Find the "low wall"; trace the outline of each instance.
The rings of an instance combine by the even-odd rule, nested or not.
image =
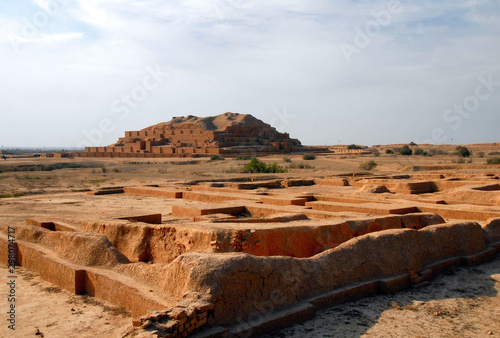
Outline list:
[[[84,229],[105,235],[114,246],[132,262],[169,263],[183,253],[194,251],[210,253],[225,252],[244,252],[259,256],[269,256],[310,257],[328,249],[333,248],[351,239],[371,232],[392,229],[411,228],[420,229],[429,225],[445,223],[439,215],[419,213],[415,214],[371,217],[345,221],[339,219],[311,220],[305,219],[277,224],[271,219],[267,224],[264,218],[261,223],[246,223],[226,221],[222,223],[206,221],[187,225],[155,225],[136,223],[90,222],[83,225]],[[219,203],[217,212],[244,212],[244,207],[223,207]],[[178,212],[185,215],[185,206],[173,206],[173,216]],[[204,209],[188,209],[200,212],[191,216],[205,215]]]
[[[125,193],[132,194],[152,196],[156,197],[175,198],[183,198],[183,192],[178,190],[165,188],[142,187],[126,187],[122,189]]]
[[[151,309],[161,309],[169,306],[164,302],[155,300],[145,295],[147,290],[141,290],[141,285],[134,286],[135,282],[124,276],[120,275],[108,270],[101,270],[71,263],[63,259],[58,258],[46,250],[37,245],[21,241],[16,238],[16,264],[37,272],[41,278],[62,288],[75,294],[88,294],[123,307],[131,312],[132,316],[139,316],[147,314]],[[8,243],[7,239],[4,235],[0,234],[0,250],[6,248]],[[3,254],[0,261],[3,263],[7,263]]]
[[[213,250],[210,244],[214,237],[212,230],[197,228],[195,232],[188,226],[183,227],[179,226],[162,224],[130,223],[108,222],[89,222],[81,226],[84,230],[96,232],[105,235],[116,248],[132,262],[140,262],[169,263],[180,255],[188,251],[212,252]]]
[[[216,300],[214,312],[215,320],[218,324],[229,324],[245,318],[256,312],[262,312],[261,304],[267,304],[273,309],[289,306],[302,299],[331,290],[370,280],[394,279],[385,287],[389,291],[408,286],[412,280],[432,267],[431,274],[462,260],[466,261],[472,257],[488,250],[483,230],[479,224],[472,222],[462,222],[429,226],[420,230],[406,229],[397,229],[371,233],[353,239],[337,247],[307,259],[300,259],[284,257],[258,257],[245,254],[234,254],[218,255],[198,253],[185,253],[170,264],[166,280],[181,276],[183,280],[182,286],[171,290],[173,297],[181,297],[187,290],[202,293],[209,293]],[[491,250],[476,260],[491,258]],[[450,259],[452,263],[441,265],[437,263]],[[496,235],[491,235],[492,240],[500,241]]]
[[[42,227],[28,226],[14,226],[16,233],[16,240],[21,240],[30,243],[48,248],[60,257],[72,263],[88,266],[101,266],[110,267],[129,262],[129,260],[102,234],[87,232],[52,231]],[[31,223],[35,222],[31,219]]]
[[[170,337],[180,334],[184,336],[203,326],[211,319],[210,325],[229,325],[248,320],[251,316],[266,314],[266,321],[270,326],[301,318],[300,314],[311,316],[316,308],[379,292],[393,292],[428,279],[444,269],[461,265],[474,265],[492,258],[500,251],[500,218],[490,219],[482,226],[474,222],[460,222],[428,225],[439,220],[437,215],[414,214],[344,222],[351,231],[357,231],[359,236],[314,256],[302,259],[280,256],[262,257],[241,253],[209,253],[191,252],[182,254],[169,264],[151,265],[149,270],[143,270],[139,279],[132,279],[130,274],[119,273],[126,266],[130,272],[141,270],[140,265],[134,266],[116,257],[104,236],[97,234],[52,231],[30,226],[16,228],[17,263],[38,272],[42,278],[74,293],[86,293],[121,306],[131,311],[133,316],[140,316],[154,309],[167,308],[167,304],[149,292],[150,286],[144,280],[156,276],[155,289],[160,290],[162,297],[179,300],[177,308],[134,320],[134,324],[145,328],[153,325]],[[193,242],[205,242],[213,233],[208,232],[198,239],[187,229],[173,231]],[[94,257],[104,250],[112,253],[103,260],[97,257],[93,260],[86,255],[85,248],[94,241],[99,244],[89,251]],[[217,328],[220,335],[235,330],[240,333],[248,330],[240,328]],[[7,237],[0,234],[0,250],[7,252]],[[149,231],[164,231],[161,226],[142,224],[142,228],[149,227]],[[108,266],[111,260],[113,269],[97,269],[94,265]],[[82,254],[82,257],[65,253],[67,248]],[[252,333],[266,330],[263,324]],[[5,263],[8,259],[4,254],[0,260]],[[159,232],[146,237],[159,237]],[[203,305],[193,306],[202,300]],[[291,305],[294,309],[282,310]],[[63,255],[64,259],[52,253]],[[272,317],[267,314],[274,310]]]
[[[228,220],[222,223],[229,228],[222,230],[213,229],[217,237],[214,245],[217,252],[243,252],[258,256],[283,256],[304,258],[313,256],[328,249],[334,248],[351,239],[368,233],[390,229],[414,228],[419,229],[430,225],[444,223],[444,221],[440,216],[432,214],[411,214],[400,216],[395,216],[372,217],[347,221],[333,220],[315,221],[312,225],[310,220],[297,221],[290,223],[284,223],[276,226],[271,223],[262,225],[248,224],[246,229],[241,223],[232,223]]]

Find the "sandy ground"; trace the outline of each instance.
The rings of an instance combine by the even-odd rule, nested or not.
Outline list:
[[[381,295],[362,299],[337,306],[320,310],[313,319],[292,326],[282,330],[273,332],[264,336],[266,338],[311,337],[483,337],[500,337],[500,256],[496,260],[474,267],[461,267],[438,275],[430,285],[416,289],[410,289],[391,295]]]
[[[1,316],[0,337],[122,337],[127,329],[131,324],[131,317],[123,310],[113,305],[91,297],[75,295],[59,288],[54,285],[43,280],[35,273],[22,267],[17,267],[15,273],[16,287],[15,292],[16,320],[15,331],[9,329],[7,320],[9,315],[6,313],[13,302],[8,301],[9,288],[5,286],[10,279],[8,270],[3,264],[0,268],[1,301],[0,302]]]

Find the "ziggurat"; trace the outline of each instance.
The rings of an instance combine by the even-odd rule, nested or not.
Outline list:
[[[85,153],[74,153],[73,156],[84,157],[183,157],[221,155],[244,154],[288,153],[299,150],[302,146],[299,140],[291,139],[288,133],[280,133],[274,128],[250,115],[234,113],[226,113],[216,116],[202,118],[190,115],[183,117],[174,117],[171,121],[148,127],[139,131],[126,131],[125,136],[119,139],[117,143],[103,147],[86,147]]]

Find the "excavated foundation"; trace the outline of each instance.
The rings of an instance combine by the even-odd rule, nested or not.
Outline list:
[[[120,211],[89,218],[55,214],[49,217],[28,217],[25,225],[1,226],[0,250],[15,251],[16,263],[38,272],[42,278],[76,294],[88,294],[124,307],[135,317],[134,325],[171,337],[198,332],[216,336],[257,334],[312,316],[317,308],[381,292],[392,292],[427,281],[442,270],[461,265],[474,265],[492,258],[500,252],[500,186],[483,176],[460,179],[440,175],[428,181],[407,176],[354,179],[325,178],[318,180],[273,180],[239,183],[232,182],[200,183],[193,185],[151,186],[129,187],[96,191],[86,197],[91,200],[112,199],[117,203],[146,197],[160,202],[161,210],[144,207],[127,214]],[[16,243],[9,243],[6,233],[15,231]]]

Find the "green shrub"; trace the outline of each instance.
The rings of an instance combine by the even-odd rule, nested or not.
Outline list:
[[[394,154],[394,151],[391,149],[386,149],[385,152],[387,154]]]
[[[24,194],[16,193],[12,194],[2,194],[1,193],[0,198],[11,198],[20,197],[24,196]]]
[[[285,169],[280,166],[277,165],[277,163],[274,163],[268,166],[268,172],[271,173],[281,173],[285,172]]]
[[[447,152],[440,149],[434,148],[428,151],[430,156],[437,155],[448,155],[448,153]]]
[[[500,152],[496,151],[492,152],[491,152],[487,155],[497,156],[495,155],[500,155]]]
[[[291,163],[289,166],[290,169],[314,169],[314,166],[308,165],[310,164],[298,163]]]
[[[26,177],[18,177],[18,179],[29,180],[40,179],[40,177],[24,176]]]
[[[235,156],[235,160],[250,160],[254,157],[247,155],[240,155],[236,157]]]
[[[417,144],[416,143],[412,141],[412,142],[409,143],[409,146],[417,146]]]
[[[352,144],[348,146],[347,149],[354,150],[363,149],[363,147],[361,146],[359,146],[355,144]]]
[[[462,146],[458,146],[456,149],[458,154],[458,156],[463,157],[468,157],[472,154],[471,153],[467,148]]]
[[[413,154],[413,151],[408,147],[410,146],[406,145],[399,151],[401,155],[403,155],[408,156]]]
[[[375,168],[378,164],[375,161],[371,160],[370,161],[361,163],[359,166],[360,169],[367,170],[371,170]]]
[[[221,156],[217,155],[213,155],[212,157],[211,155],[210,161],[214,161],[225,160],[225,158]]]
[[[256,158],[253,158],[250,162],[244,165],[240,170],[240,172],[245,173],[282,173],[286,171],[275,163],[271,164],[273,165],[268,165],[265,163],[261,161]]]
[[[316,155],[311,153],[307,153],[303,154],[303,159],[306,160],[312,160],[316,159]]]
[[[415,149],[414,154],[414,155],[423,156],[429,156],[429,153],[426,151],[422,149],[419,148]]]
[[[487,164],[492,165],[496,164],[500,164],[500,158],[491,158],[487,160]]]

